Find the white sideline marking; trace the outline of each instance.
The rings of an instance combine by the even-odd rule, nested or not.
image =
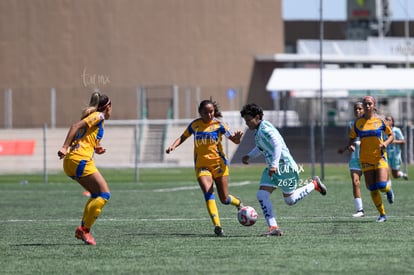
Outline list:
[[[313,220],[318,220],[325,221],[329,223],[336,220],[350,220],[354,221],[359,220],[364,221],[368,220],[374,223],[378,215],[373,216],[366,216],[362,218],[357,218],[346,216],[323,216],[301,217],[281,217],[280,220],[294,220],[302,221]],[[153,218],[152,219],[146,218],[127,219],[109,218],[99,218],[99,222],[134,222],[138,221],[147,222],[159,222],[182,221],[210,221],[210,218]],[[69,219],[16,219],[0,220],[0,223],[41,223],[45,222],[58,223],[69,223],[78,222],[80,218],[73,218]],[[413,219],[414,216],[388,216],[390,221],[395,220],[402,220]],[[236,218],[219,218],[222,220],[233,220]]]
[[[193,190],[201,188],[197,185],[193,185],[195,186],[191,186],[179,187],[171,188],[157,189],[151,191],[153,192],[173,192],[185,190]],[[229,186],[242,186],[247,185],[253,183],[249,181],[245,181],[241,182],[233,183],[229,184]]]

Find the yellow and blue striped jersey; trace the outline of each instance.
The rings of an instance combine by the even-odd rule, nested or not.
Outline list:
[[[392,134],[391,128],[385,123],[381,117],[377,116],[367,119],[364,117],[359,118],[355,121],[354,126],[350,130],[349,136],[351,139],[360,138],[360,162],[363,163],[376,164],[382,158],[385,160],[387,160],[386,150],[380,150],[380,143],[383,142],[383,134],[389,135]]]
[[[88,116],[83,119],[87,124],[89,126],[78,130],[71,144],[69,151],[65,157],[77,160],[91,159],[94,153],[96,146],[99,145],[100,140],[103,138],[104,130],[104,114],[100,112],[94,112]]]
[[[186,138],[190,137],[192,134],[194,137],[194,159],[195,167],[202,167],[211,165],[217,163],[224,160],[227,165],[228,163],[221,143],[222,141],[222,137],[223,135],[228,138],[231,136],[231,132],[228,126],[224,123],[214,118],[210,123],[204,123],[202,119],[199,118],[192,121],[188,126],[182,135]]]

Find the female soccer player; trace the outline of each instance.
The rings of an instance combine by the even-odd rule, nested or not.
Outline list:
[[[395,126],[394,119],[392,116],[385,117],[385,121],[391,128],[393,132],[394,136],[394,141],[387,147],[387,151],[388,161],[391,171],[392,176],[396,179],[401,177],[406,180],[408,180],[408,175],[402,171],[400,171],[401,163],[402,163],[401,158],[401,145],[406,143],[403,133],[401,129]]]
[[[246,155],[242,157],[242,162],[247,165],[250,159],[258,156],[263,153],[268,166],[264,170],[261,177],[259,189],[256,194],[258,202],[259,202],[268,226],[268,231],[264,233],[264,236],[280,236],[284,233],[279,229],[274,212],[270,196],[276,188],[281,188],[285,203],[291,206],[294,205],[315,190],[319,191],[322,195],[326,195],[327,189],[317,176],[298,189],[299,173],[298,166],[291,155],[287,146],[283,138],[277,129],[269,122],[263,119],[263,111],[261,107],[255,104],[247,104],[242,109],[240,113],[249,129],[255,131],[255,142],[256,146]]]
[[[239,208],[242,206],[241,200],[234,196],[228,193],[228,178],[229,172],[228,161],[223,150],[222,143],[222,136],[224,136],[236,144],[239,144],[243,133],[242,131],[231,132],[227,125],[219,120],[222,116],[220,111],[216,102],[211,100],[204,100],[199,104],[198,111],[201,117],[192,121],[181,135],[166,150],[167,154],[171,153],[189,137],[194,135],[194,160],[196,177],[205,199],[208,212],[215,227],[214,231],[217,236],[223,236],[224,232],[221,226],[218,210],[215,199],[213,181],[215,182],[221,203],[228,205],[233,205]]]
[[[360,182],[362,174],[359,157],[360,143],[359,137],[352,146],[354,146],[349,162],[349,166],[350,174],[352,182],[353,190],[354,201],[356,212],[351,216],[356,217],[363,217],[365,216],[363,208],[363,205],[361,197]],[[363,106],[362,102],[356,102],[354,105],[354,113],[355,119],[360,118],[363,114]],[[337,152],[341,154],[348,150],[347,146],[346,148],[340,148]],[[349,129],[354,127],[355,120],[353,120],[349,124]]]
[[[390,184],[388,182],[388,165],[386,147],[393,141],[394,137],[391,129],[380,116],[376,113],[376,101],[374,97],[366,95],[363,99],[364,115],[359,118],[355,121],[354,125],[349,134],[350,140],[348,146],[348,150],[355,151],[353,145],[358,136],[360,139],[360,163],[365,178],[366,188],[370,191],[371,197],[380,215],[377,219],[377,222],[385,222],[387,218],[380,192],[386,192],[387,198],[390,204],[394,202],[394,194]],[[388,135],[384,141],[383,134]]]
[[[90,232],[91,227],[99,216],[104,206],[110,198],[110,191],[107,183],[96,167],[93,158],[94,153],[103,154],[106,150],[99,144],[104,135],[104,120],[109,119],[112,110],[111,101],[107,96],[95,91],[91,96],[89,106],[83,110],[81,120],[73,124],[70,128],[63,145],[57,153],[60,159],[64,158],[63,165],[64,170],[67,175],[78,182],[82,186],[90,193],[90,197],[85,206],[81,224],[75,231],[75,237],[80,240],[89,245],[97,245]]]

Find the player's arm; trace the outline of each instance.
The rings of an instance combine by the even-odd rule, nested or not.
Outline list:
[[[248,154],[242,157],[242,163],[245,164],[249,164],[249,162],[250,158],[254,158],[259,156],[261,153],[261,152],[257,146],[255,146]]]
[[[399,145],[407,143],[406,142],[406,141],[403,134],[402,134],[401,130],[399,130],[395,132],[394,139],[392,143],[397,144]]]
[[[72,142],[78,130],[83,128],[88,127],[88,125],[85,120],[80,120],[72,125],[69,130],[66,137],[64,142],[62,146],[58,152],[58,155],[60,159],[64,158],[70,145]]]
[[[384,132],[387,137],[384,141],[380,141],[380,148],[381,150],[386,149],[386,147],[394,141],[394,134],[390,126],[388,126],[384,121],[383,123],[385,126]]]
[[[349,142],[348,143],[345,147],[341,148],[338,149],[338,153],[341,154],[347,151],[352,152],[356,151],[355,150],[356,138],[349,138]]]
[[[275,132],[271,132],[270,138],[271,139],[267,142],[272,145],[269,147],[273,148],[273,152],[271,153],[272,157],[272,160],[270,164],[269,165],[269,170],[268,174],[270,177],[274,174],[277,173],[280,159],[282,151],[282,144],[278,138]]]
[[[166,153],[168,154],[173,151],[175,150],[175,148],[182,144],[187,138],[187,136],[185,136],[184,134],[182,135],[174,141],[172,145],[171,145],[166,149]]]
[[[355,129],[355,123],[354,122],[353,127],[350,127],[349,138],[348,145],[343,148],[343,152],[347,151],[354,152],[355,152],[355,143],[358,136]],[[339,149],[338,152],[340,152]]]
[[[388,135],[388,136],[386,140],[380,143],[380,149],[386,149],[387,146],[393,142],[394,138],[394,136],[392,132]]]

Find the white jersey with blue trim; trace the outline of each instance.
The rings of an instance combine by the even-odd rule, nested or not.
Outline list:
[[[296,163],[291,155],[289,150],[283,138],[277,129],[268,121],[262,120],[255,134],[255,141],[256,147],[253,148],[248,154],[249,157],[257,157],[261,153],[263,153],[267,164],[271,167],[279,167],[279,162],[282,161],[286,164],[288,164],[295,170],[299,169]]]

